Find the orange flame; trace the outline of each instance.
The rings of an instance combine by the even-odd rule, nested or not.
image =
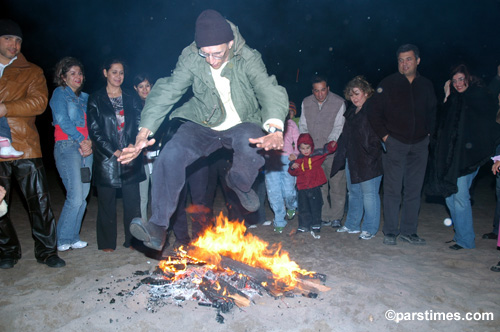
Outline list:
[[[284,283],[289,287],[294,287],[296,284],[295,274],[298,273],[305,275],[315,273],[301,269],[297,263],[290,260],[288,252],[282,250],[281,243],[271,246],[266,242],[257,237],[252,234],[245,234],[246,228],[243,222],[229,222],[227,218],[221,213],[217,218],[215,227],[208,230],[193,243],[193,246],[201,249],[218,258],[216,261],[220,261],[220,255],[228,257],[254,267],[270,270],[277,281]],[[196,250],[194,256],[197,257]],[[193,255],[190,250],[190,255]]]

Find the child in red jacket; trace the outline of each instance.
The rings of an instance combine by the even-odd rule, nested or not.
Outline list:
[[[314,150],[314,145],[312,137],[308,133],[299,135],[297,143],[300,153],[299,158],[293,161],[294,155],[290,155],[290,160],[293,160],[290,165],[288,170],[290,174],[297,177],[299,221],[299,226],[296,233],[308,232],[311,228],[313,232],[320,232],[321,224],[321,212],[323,203],[320,186],[326,183],[327,179],[321,166],[328,154],[334,153],[337,148],[336,142],[331,142],[325,145],[323,149]]]

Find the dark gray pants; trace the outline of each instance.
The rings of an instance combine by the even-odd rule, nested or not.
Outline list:
[[[168,227],[170,219],[177,207],[179,195],[184,186],[186,177],[186,168],[201,157],[206,156],[223,147],[234,150],[232,166],[228,173],[229,177],[233,184],[243,191],[248,192],[256,178],[259,170],[264,164],[264,159],[257,148],[249,143],[248,138],[257,138],[265,135],[258,125],[251,123],[242,123],[224,131],[216,131],[191,122],[187,122],[182,125],[162,150],[155,164],[153,172],[152,195],[152,215],[150,222],[162,226]]]
[[[405,144],[389,136],[385,143],[387,151],[383,156],[384,178],[384,196],[383,200],[384,220],[383,230],[384,234],[404,234],[404,235],[417,233],[418,220],[418,216],[421,203],[421,193],[427,164],[429,139],[428,137],[418,143],[412,144]],[[399,222],[399,217],[401,207],[401,222]]]

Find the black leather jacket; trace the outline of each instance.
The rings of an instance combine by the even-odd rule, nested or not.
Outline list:
[[[89,135],[93,145],[94,160],[93,164],[94,168],[93,173],[94,184],[107,187],[119,188],[124,184],[128,184],[140,182],[146,179],[143,164],[143,158],[136,158],[127,165],[123,165],[118,162],[114,152],[120,149],[116,115],[105,88],[103,88],[89,96],[87,111]],[[141,102],[136,94],[129,90],[122,89],[122,93],[125,121],[125,125],[123,134],[126,144],[135,144],[142,108]]]

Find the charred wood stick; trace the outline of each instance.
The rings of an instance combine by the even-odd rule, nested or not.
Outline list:
[[[226,295],[234,300],[236,305],[239,307],[245,307],[250,305],[251,301],[248,296],[239,290],[235,287],[225,281],[221,279],[217,279],[221,287],[226,289],[228,293],[228,295]]]
[[[321,282],[326,282],[327,277],[325,274],[314,272],[310,273],[312,274],[306,274],[296,273],[296,277],[299,279],[306,280],[318,280]]]
[[[237,261],[225,256],[221,256],[220,265],[224,268],[228,268],[235,272],[243,274],[259,283],[264,282],[269,283],[273,281],[273,274],[269,271],[261,268],[253,267],[244,263]]]
[[[229,311],[234,305],[234,300],[230,298],[219,293],[217,289],[213,288],[212,284],[207,278],[203,278],[199,288],[207,298],[211,302],[213,307],[218,308],[224,313]]]
[[[296,288],[300,291],[304,291],[312,293],[325,292],[331,290],[331,288],[314,282],[310,280],[303,280],[297,279],[297,284]]]

